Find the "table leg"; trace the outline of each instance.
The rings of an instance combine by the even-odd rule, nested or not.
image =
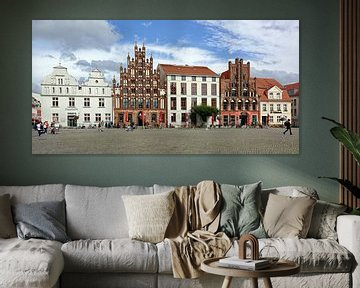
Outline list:
[[[270,278],[266,277],[267,278],[263,278],[265,286],[265,288],[273,288]]]
[[[230,288],[231,280],[232,282],[232,277],[230,276],[225,276],[222,286],[222,288]]]
[[[252,286],[254,288],[258,288],[258,279],[256,278],[251,278]]]

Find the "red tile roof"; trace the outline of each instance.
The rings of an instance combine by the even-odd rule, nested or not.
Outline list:
[[[167,74],[178,75],[191,75],[208,76],[212,76],[214,77],[219,75],[207,67],[203,66],[196,66],[180,65],[160,64],[159,63],[159,67]]]
[[[292,97],[297,96],[299,96],[299,92],[300,86],[299,82],[295,82],[297,83],[293,83],[284,85],[285,88]],[[293,90],[294,93],[292,94],[289,93],[290,90]]]
[[[256,92],[260,97],[260,101],[267,101],[269,100],[267,94],[268,90],[275,86],[276,86],[282,90],[282,98],[281,100],[271,99],[271,101],[291,101],[287,91],[284,86],[281,85],[277,80],[270,78],[254,78],[251,80],[256,81]]]

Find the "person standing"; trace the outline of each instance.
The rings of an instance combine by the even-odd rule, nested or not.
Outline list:
[[[292,135],[291,124],[289,119],[287,119],[284,124],[284,125],[286,129],[283,133],[285,135],[288,130],[291,136]]]

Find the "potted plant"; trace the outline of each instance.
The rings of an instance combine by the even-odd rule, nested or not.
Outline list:
[[[341,142],[347,150],[351,152],[354,158],[358,165],[360,165],[360,137],[354,132],[349,130],[342,124],[332,119],[325,117],[321,117],[337,125],[329,130],[335,139]],[[360,198],[360,188],[355,185],[347,179],[342,179],[334,177],[318,177],[321,178],[327,178],[338,182],[353,194],[356,198]],[[353,209],[352,214],[360,215],[360,207],[358,207]]]

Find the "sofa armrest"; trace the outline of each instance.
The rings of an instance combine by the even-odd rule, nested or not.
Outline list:
[[[352,275],[353,287],[360,287],[360,216],[352,215],[342,215],[337,217],[337,231],[339,244],[345,247],[354,255],[356,263]]]

